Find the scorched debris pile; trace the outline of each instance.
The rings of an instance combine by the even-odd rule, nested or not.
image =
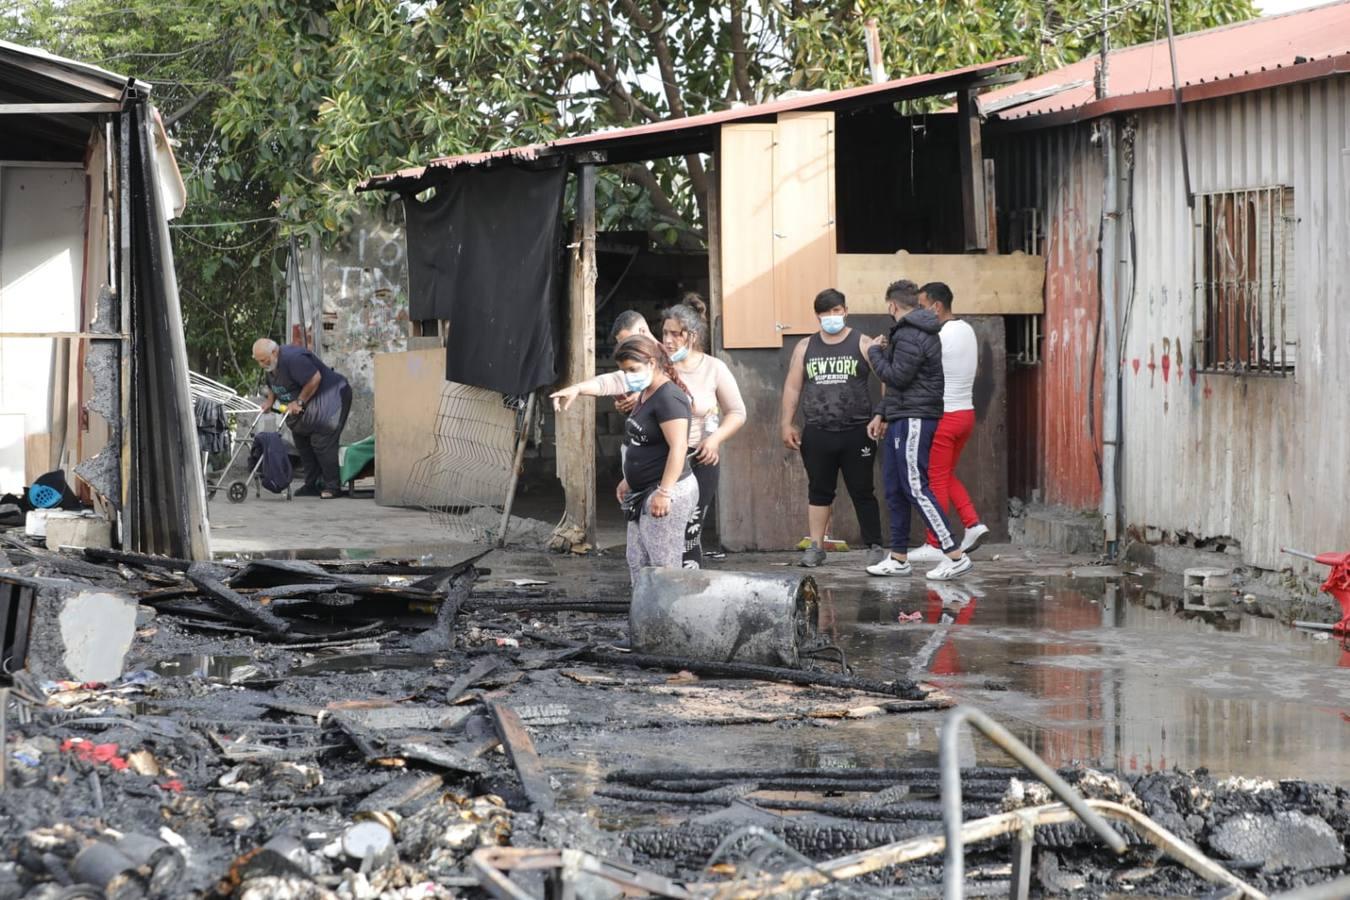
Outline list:
[[[663,896],[767,896],[801,866],[941,832],[938,771],[933,768],[850,769],[766,768],[747,758],[711,758],[699,770],[631,767],[623,753],[594,766],[566,764],[570,743],[626,733],[681,741],[729,724],[764,730],[768,741],[846,720],[929,713],[950,703],[921,684],[857,680],[839,665],[794,669],[631,654],[613,646],[627,635],[628,595],[597,580],[586,597],[492,578],[480,555],[443,568],[392,562],[326,564],[274,561],[204,564],[104,551],[56,554],[1,536],[0,601],[16,609],[20,596],[132,600],[135,636],[115,676],[82,682],[68,670],[108,664],[75,641],[27,640],[4,698],[0,897],[419,897],[544,895],[611,896],[620,882]],[[1344,870],[1350,799],[1343,790],[1304,782],[1248,783],[1173,772],[1123,778],[1081,769],[1065,775],[1082,793],[1138,809],[1264,891],[1334,877]],[[1084,826],[1069,822],[1036,830],[1034,882],[1045,893],[1194,893],[1213,888],[1133,835],[1125,858],[1113,857]],[[962,773],[965,820],[1049,802],[1041,786],[1014,769],[968,768]],[[931,856],[847,882],[850,892],[930,897],[940,890],[942,857]],[[1008,890],[1008,838],[970,845],[965,866],[971,891]],[[14,616],[8,617],[6,642],[15,653]]]

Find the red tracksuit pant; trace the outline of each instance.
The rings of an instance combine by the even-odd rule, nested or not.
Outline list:
[[[931,489],[944,513],[953,502],[963,526],[969,528],[980,521],[969,494],[964,486],[957,478],[954,471],[963,449],[973,432],[975,421],[973,409],[944,413],[935,433],[929,458],[929,482]],[[927,543],[933,546],[940,546],[931,529],[927,534]]]

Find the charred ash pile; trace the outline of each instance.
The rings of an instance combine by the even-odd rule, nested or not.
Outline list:
[[[660,736],[665,729],[741,725],[782,731],[875,716],[938,714],[952,702],[918,683],[859,679],[842,666],[791,667],[627,652],[629,598],[572,597],[524,579],[489,586],[481,555],[438,569],[404,561],[328,564],[268,560],[207,564],[99,550],[53,553],[0,534],[0,606],[10,683],[0,689],[0,897],[431,898],[465,896],[760,896],[854,894],[928,897],[941,893],[942,845],[895,865],[876,858],[856,874],[820,876],[842,862],[902,845],[920,847],[942,833],[941,781],[938,769],[771,769],[713,758],[700,770],[607,765],[584,780],[542,760],[535,741],[546,741],[550,759],[568,755],[569,742],[624,732]],[[1176,772],[1124,777],[1083,769],[1062,773],[1083,795],[1137,811],[1223,866],[1259,895],[1344,874],[1350,798],[1342,789],[1302,782],[1252,782]],[[1068,820],[1036,828],[1032,882],[1043,895],[1242,895],[1197,875],[1121,824],[1130,847],[1118,858],[1084,824]],[[962,819],[979,820],[1056,803],[1045,787],[1014,768],[965,768]],[[996,836],[966,848],[967,894],[1006,893],[1018,876],[1008,862],[1012,837]]]

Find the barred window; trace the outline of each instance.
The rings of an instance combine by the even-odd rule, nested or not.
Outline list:
[[[1032,255],[1043,254],[1045,242],[1043,218],[1036,207],[1010,209],[999,219],[997,232],[1000,243],[999,252],[1006,253],[1019,251]],[[1039,314],[1005,316],[1007,359],[1012,366],[1031,367],[1040,365],[1043,339],[1043,316]]]
[[[1271,186],[1260,188],[1197,194],[1194,213],[1195,249],[1195,359],[1203,372],[1281,376],[1293,374],[1297,344],[1293,302],[1294,216],[1292,187]]]

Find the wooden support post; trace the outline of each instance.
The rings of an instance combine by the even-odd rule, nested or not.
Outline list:
[[[708,272],[709,283],[708,300],[709,325],[710,329],[708,349],[716,355],[723,350],[723,304],[721,256],[720,181],[719,155],[715,150],[708,171],[706,196]]]
[[[708,350],[714,355],[720,357],[724,354],[724,306],[721,249],[721,205],[720,188],[721,150],[720,129],[718,129],[707,175],[706,216],[708,267],[708,307],[709,325]],[[728,504],[717,502],[714,511],[719,536],[729,534]]]
[[[960,169],[965,247],[967,251],[984,250],[989,244],[989,232],[985,193],[984,164],[981,139],[981,128],[976,91],[972,87],[958,91],[958,134],[957,139]]]
[[[517,439],[510,478],[505,498],[496,546],[504,548],[507,537],[511,513],[523,464],[523,459],[533,418],[536,399],[538,391],[530,393],[523,413],[522,424]]]
[[[566,360],[563,370],[565,384],[573,384],[595,376],[595,295],[596,273],[595,250],[595,187],[596,171],[594,165],[582,165],[577,169],[575,221],[572,234]],[[555,426],[558,472],[565,494],[565,524],[583,528],[586,543],[594,544],[596,532],[596,402],[594,398],[579,397],[568,411],[556,414]]]
[[[995,255],[999,253],[999,239],[997,213],[995,174],[995,162],[991,159],[984,159],[984,185],[987,228],[987,239],[986,254]]]

